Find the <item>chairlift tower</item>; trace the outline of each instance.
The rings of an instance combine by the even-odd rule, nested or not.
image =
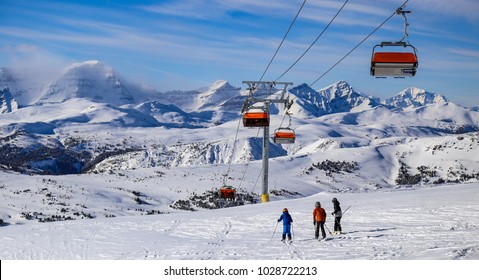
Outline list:
[[[263,127],[262,164],[263,177],[262,184],[262,189],[261,202],[269,202],[268,180],[269,174],[268,170],[269,166],[269,115],[271,103],[277,103],[284,104],[286,111],[290,108],[293,102],[287,95],[287,87],[293,84],[290,82],[274,82],[252,81],[243,81],[244,84],[247,84],[248,96],[243,105],[242,112],[244,125],[247,127]],[[249,120],[245,118],[246,114],[251,110],[260,110],[265,117],[259,118],[256,117]],[[276,86],[282,86],[282,89],[277,89]],[[259,91],[264,91],[261,93],[257,92]]]

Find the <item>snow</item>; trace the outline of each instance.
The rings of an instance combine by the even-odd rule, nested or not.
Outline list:
[[[329,259],[333,260],[366,259],[477,259],[479,255],[479,184],[468,184],[386,192],[343,194],[339,195],[324,193],[305,198],[217,210],[161,215],[48,223],[32,223],[2,228],[2,244],[1,259],[123,259],[191,260],[294,259],[300,260]],[[331,200],[333,196],[338,198],[344,208],[353,205],[345,214],[342,221],[344,234],[331,237],[328,232],[328,240],[323,242],[314,241],[311,213],[316,200],[321,201],[328,213],[332,210]],[[273,237],[276,221],[282,207],[287,207],[293,217],[294,242],[289,247],[280,242],[280,225]],[[328,218],[327,227],[332,230],[332,218]]]

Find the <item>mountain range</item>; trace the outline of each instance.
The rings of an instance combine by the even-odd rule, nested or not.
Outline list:
[[[29,79],[12,69],[0,68],[0,151],[4,155],[0,161],[0,168],[23,172],[63,174],[87,172],[104,168],[119,168],[119,164],[124,166],[125,156],[129,157],[129,168],[156,166],[182,166],[247,162],[261,158],[261,139],[249,130],[241,130],[237,136],[233,137],[241,115],[241,109],[247,93],[225,81],[219,80],[208,87],[196,90],[160,92],[150,88],[137,85],[123,78],[113,69],[98,61],[88,61],[71,65],[56,79],[41,86],[28,83]],[[383,100],[358,92],[346,81],[342,80],[318,91],[304,84],[291,88],[288,93],[295,102],[289,111],[292,115],[292,124],[300,136],[295,144],[290,146],[273,144],[270,150],[270,157],[292,156],[310,149],[317,152],[318,147],[356,147],[369,145],[371,140],[395,137],[421,137],[473,132],[478,130],[479,112],[451,103],[444,96],[416,88],[408,88],[391,98]],[[272,106],[272,129],[279,126],[283,108]]]
[[[8,88],[14,101],[21,107],[51,103],[60,103],[77,98],[85,99],[98,103],[105,103],[116,106],[131,105],[139,105],[146,102],[156,102],[153,107],[159,107],[159,103],[176,107],[163,107],[174,113],[179,109],[184,113],[214,111],[238,112],[241,108],[244,98],[245,92],[242,93],[241,88],[233,86],[226,81],[218,80],[208,87],[202,89],[186,91],[182,90],[163,92],[137,85],[124,79],[113,69],[98,61],[88,61],[81,63],[76,63],[65,69],[61,75],[52,82],[47,82],[40,87],[29,84],[30,78],[17,74],[16,70],[0,67],[0,85],[2,89]],[[316,90],[303,83],[289,90],[290,95],[294,98],[297,105],[294,110],[298,117],[307,118],[342,112],[355,112],[370,109],[380,105],[385,105],[397,108],[411,109],[435,103],[448,102],[447,98],[439,94],[412,87],[405,90],[392,97],[382,101],[378,98],[368,96],[356,91],[345,81],[340,81],[323,89]],[[31,97],[27,99],[22,97],[25,95]]]

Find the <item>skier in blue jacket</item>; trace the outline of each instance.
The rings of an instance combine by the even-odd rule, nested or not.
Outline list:
[[[278,220],[278,224],[281,221],[283,221],[283,228],[282,241],[285,241],[286,237],[286,235],[288,236],[288,240],[291,241],[292,238],[291,233],[291,223],[294,221],[289,213],[287,208],[285,208],[283,209],[283,213],[281,216]]]

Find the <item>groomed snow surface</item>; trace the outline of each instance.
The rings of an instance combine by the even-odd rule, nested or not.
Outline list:
[[[418,259],[449,260],[479,259],[479,183],[456,185],[445,185],[402,190],[336,194],[322,193],[308,197],[216,210],[206,210],[147,216],[135,216],[43,223],[33,222],[20,225],[1,227],[1,241],[0,260],[22,259],[101,260],[321,260],[414,260]],[[345,213],[342,223],[344,234],[332,236],[328,232],[326,240],[318,241],[313,238],[312,212],[315,201],[320,201],[328,213],[332,212],[332,197],[337,197],[344,210],[351,205],[350,209]],[[289,245],[280,241],[282,225],[275,223],[284,207],[288,208],[294,220],[293,226],[294,242]],[[330,214],[327,223],[329,230],[333,231],[333,219]]]

